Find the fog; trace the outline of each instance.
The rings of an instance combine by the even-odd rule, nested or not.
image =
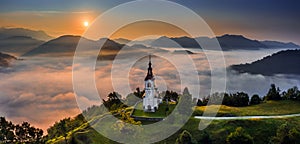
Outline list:
[[[20,60],[13,63],[11,68],[0,68],[0,115],[6,117],[14,122],[19,123],[26,121],[45,130],[56,121],[66,117],[72,117],[82,112],[78,107],[77,101],[80,101],[81,108],[93,105],[100,104],[101,102],[89,98],[90,93],[88,88],[80,95],[76,101],[75,94],[73,90],[72,79],[72,69],[73,57],[61,57],[57,58],[53,57],[27,57],[23,60]],[[180,92],[183,87],[188,87],[190,91],[200,88],[200,92],[197,96],[193,95],[195,97],[202,97],[210,94],[211,80],[211,75],[210,64],[205,57],[207,53],[213,54],[217,52],[209,51],[204,52],[198,49],[190,49],[194,54],[185,55],[190,60],[183,60],[184,54],[172,54],[175,49],[169,48],[165,48],[172,56],[172,60],[159,56],[153,53],[152,60],[153,71],[156,79],[156,85],[159,91],[171,90]],[[130,53],[122,59],[118,59],[118,62],[114,61],[98,61],[96,66],[95,75],[96,86],[99,92],[99,96],[103,98],[111,92],[116,91],[124,97],[138,87],[143,89],[144,85],[144,79],[146,75],[148,66],[148,56],[143,56],[137,59],[131,60]],[[261,75],[241,74],[228,70],[225,78],[215,74],[218,79],[226,79],[226,92],[232,92],[243,91],[250,95],[257,94],[264,96],[272,83],[276,84],[282,90],[295,86],[299,86],[300,82],[300,76],[286,75],[265,76]],[[272,50],[249,51],[228,51],[224,52],[225,66],[236,64],[253,62],[275,52],[280,51],[280,49],[270,49]],[[196,74],[189,70],[194,64],[196,67]],[[222,68],[217,68],[213,70],[218,74],[218,70],[222,70]],[[183,78],[189,83],[181,83]],[[215,57],[214,61],[218,61],[220,57]],[[196,82],[199,78],[200,85]],[[84,81],[85,76],[81,75]],[[179,73],[179,68],[183,73]]]

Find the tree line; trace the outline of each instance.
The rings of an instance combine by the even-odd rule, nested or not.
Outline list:
[[[32,126],[27,122],[23,122],[22,124],[14,124],[10,121],[8,121],[4,118],[6,117],[0,117],[0,143],[32,143],[34,144],[43,143],[43,130]]]
[[[68,133],[77,128],[83,124],[87,122],[82,114],[80,114],[73,118],[65,118],[59,121],[60,122],[55,122],[55,124],[47,129],[48,134],[47,135],[45,138],[45,140],[49,140],[57,137],[62,136],[64,137],[65,143],[67,143],[67,139]]]
[[[252,105],[259,104],[263,101],[274,100],[295,100],[300,101],[300,92],[297,86],[290,88],[286,91],[281,92],[279,88],[275,84],[271,84],[270,89],[269,89],[267,94],[261,98],[258,94],[251,95],[251,99],[248,94],[244,92],[228,93],[219,93],[217,92],[200,99],[197,100],[197,106],[216,105],[216,104],[220,105],[220,104],[228,106],[239,107],[247,106]]]

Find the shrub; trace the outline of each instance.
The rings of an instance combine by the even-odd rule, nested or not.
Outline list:
[[[239,128],[236,128],[235,132],[230,133],[227,138],[226,140],[228,144],[253,144],[254,142],[253,143],[253,138],[248,134],[246,133],[242,127],[237,127]]]

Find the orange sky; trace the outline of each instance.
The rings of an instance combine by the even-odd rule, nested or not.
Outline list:
[[[57,37],[63,35],[82,35],[88,27],[84,27],[84,22],[89,22],[91,25],[93,21],[100,14],[99,12],[87,11],[75,11],[71,12],[53,11],[16,11],[12,12],[0,13],[1,22],[0,27],[18,27],[31,29],[36,30],[42,30],[53,37]],[[119,30],[110,37],[113,38],[122,38],[133,39],[140,36],[155,35],[162,35],[174,37],[188,35],[177,27],[170,24],[165,23],[161,22],[145,21],[131,24],[126,26]],[[229,30],[222,27],[222,24],[217,21],[206,20],[216,35],[220,35],[224,34],[229,33]],[[231,34],[235,33],[238,34],[242,33],[242,31],[235,31],[239,27],[235,26],[235,30],[231,28]]]
[[[98,15],[93,12],[86,11],[76,12],[65,12],[47,11],[41,12],[29,11],[25,12],[19,11],[21,12],[16,12],[0,13],[1,22],[0,27],[19,27],[31,29],[36,30],[42,30],[46,32],[48,34],[55,37],[62,35],[70,34],[71,35],[80,35],[84,32],[86,28],[83,24],[86,21],[90,22],[94,21],[92,20]]]
[[[56,37],[63,35],[82,35],[85,31],[88,28],[84,26],[85,20],[91,24],[95,18],[101,14],[101,12],[91,11],[12,11],[10,12],[4,12],[0,13],[0,18],[1,20],[0,27],[18,27],[44,31],[51,36]],[[276,31],[266,32],[268,29],[268,27],[262,29],[258,31],[254,29],[246,24],[243,25],[229,19],[212,19],[208,17],[203,17],[208,24],[211,28],[215,35],[219,36],[225,34],[240,34],[252,39],[265,40],[275,40],[289,42],[296,42],[297,44],[298,39],[292,34],[288,34],[280,33]],[[185,35],[185,33],[174,26],[164,23],[152,22],[144,22],[142,23],[137,23],[124,27],[115,33],[111,38],[121,38],[119,37],[130,39],[136,38],[137,36],[158,35],[162,35],[174,37],[179,36]],[[199,28],[196,25],[195,28]]]

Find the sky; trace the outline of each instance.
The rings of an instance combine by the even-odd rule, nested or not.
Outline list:
[[[57,59],[31,59],[17,62],[12,68],[7,71],[0,71],[0,116],[5,116],[10,120],[19,123],[23,121],[28,121],[32,124],[45,130],[56,121],[66,117],[71,117],[80,113],[74,94],[72,83],[72,58],[63,58],[57,57]],[[216,35],[231,34],[241,34],[252,39],[267,40],[291,41],[300,44],[300,21],[299,17],[300,11],[300,1],[292,0],[253,0],[249,1],[235,0],[172,0],[192,10],[202,17],[208,24]],[[84,22],[91,24],[99,15],[112,8],[129,0],[53,0],[49,1],[43,0],[0,0],[0,27],[15,27],[26,28],[36,30],[42,30],[54,37],[65,35],[82,35],[89,28]],[[250,94],[258,93],[261,95],[265,94],[271,83],[277,83],[280,88],[286,89],[295,85],[299,85],[299,77],[295,78],[286,78],[282,76],[269,77],[260,75],[253,75],[245,74],[237,75],[228,73],[228,89],[233,92],[240,91],[244,91]],[[121,37],[132,39],[144,35],[151,35],[182,36],[187,34],[173,25],[162,23],[156,23],[152,21],[136,23],[124,27],[112,35],[113,39]],[[240,52],[225,52],[226,59],[228,64],[238,64],[253,61],[261,58],[274,52],[275,51],[242,51]],[[173,86],[178,82],[173,79],[176,75],[169,72],[174,70],[166,63],[159,63],[154,60],[153,64],[155,68],[155,72],[158,85],[168,84]],[[109,73],[111,65],[105,63],[97,69],[96,75],[98,87],[102,88],[103,95],[107,95],[111,90],[108,85],[103,85],[111,82]],[[205,60],[205,56],[199,52],[200,54],[194,55],[198,65],[199,76],[205,89],[209,88],[210,80],[207,70],[209,66]],[[134,80],[132,85],[132,89],[142,84],[145,73],[146,66],[144,61],[140,61],[132,70],[130,74]],[[95,105],[95,102],[84,99],[81,101]],[[142,10],[138,10],[139,14],[148,15]],[[189,67],[191,63],[183,63],[184,66]],[[126,12],[124,19],[131,17]],[[179,21],[190,18],[180,17]],[[179,63],[183,59],[178,58]],[[130,13],[134,16],[137,13]],[[195,29],[200,28],[195,25]]]
[[[252,39],[267,40],[277,40],[289,42],[290,41],[300,44],[299,36],[300,38],[300,21],[299,17],[300,9],[300,2],[295,0],[263,0],[265,1],[257,0],[246,1],[236,0],[216,0],[212,1],[194,0],[187,0],[183,1],[179,0],[172,0],[192,10],[202,17],[208,24],[216,35],[231,34],[241,34]],[[118,5],[130,1],[128,0],[103,0],[99,1],[95,0],[88,0],[84,1],[80,0],[57,0],[45,1],[28,0],[24,1],[12,0],[2,0],[0,3],[0,27],[22,27],[37,30],[42,30],[55,37],[67,34],[82,35],[87,28],[84,26],[84,22],[92,23],[95,18],[104,12]],[[115,35],[115,38],[122,37],[131,39],[129,32],[122,35]],[[181,36],[184,34],[175,32],[174,34],[168,33],[164,34],[168,36]],[[140,27],[135,30],[143,33],[147,33],[147,29]],[[161,35],[161,27],[157,27],[152,30]],[[144,13],[141,9],[138,13]]]

